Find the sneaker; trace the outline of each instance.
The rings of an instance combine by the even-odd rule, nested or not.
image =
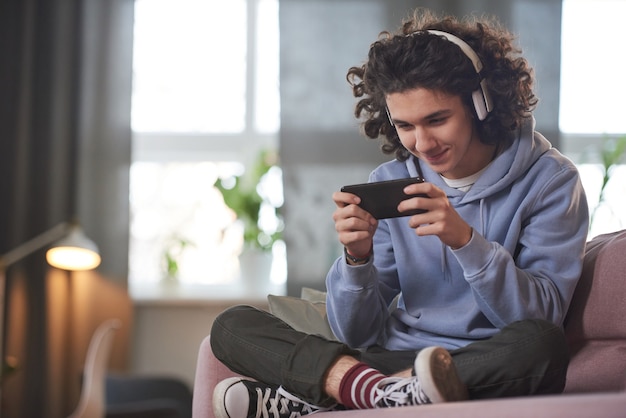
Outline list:
[[[460,381],[450,355],[447,350],[440,347],[429,347],[419,352],[414,363],[415,376],[408,378],[389,377],[384,379],[379,383],[372,400],[376,407],[390,407],[416,405],[445,402],[467,400],[468,395],[466,386]]]
[[[281,387],[272,386],[252,380],[238,377],[232,377],[222,381],[215,387],[213,397],[213,410],[216,418],[294,418],[304,415],[328,410],[331,408],[322,408],[308,403],[289,393]]]

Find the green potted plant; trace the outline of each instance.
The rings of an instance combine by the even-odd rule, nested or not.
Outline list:
[[[282,224],[278,209],[280,205],[273,201],[262,189],[261,185],[270,170],[278,168],[277,153],[266,150],[260,153],[252,166],[247,168],[242,175],[224,179],[218,179],[214,185],[222,194],[226,205],[236,214],[237,220],[243,224],[243,238],[245,247],[269,252],[276,241],[281,238]],[[262,213],[273,215],[276,221],[272,227],[265,227],[260,222]]]
[[[282,195],[278,204],[271,196],[272,186],[267,184],[268,176],[271,170],[278,170],[276,153],[269,151],[263,151],[258,156],[254,164],[246,169],[242,175],[224,179],[217,179],[215,186],[222,193],[225,203],[236,215],[236,222],[240,222],[243,226],[243,247],[239,257],[240,278],[245,282],[247,290],[263,292],[270,281],[273,261],[272,249],[275,242],[281,238],[282,222],[278,209],[282,202]],[[271,222],[262,222],[269,217]]]

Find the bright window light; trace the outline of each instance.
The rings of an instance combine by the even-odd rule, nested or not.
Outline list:
[[[562,12],[562,44],[560,112],[559,124],[561,132],[582,134],[605,133],[609,134],[626,133],[626,78],[624,74],[626,67],[626,32],[623,27],[626,14],[626,0],[564,0]]]
[[[279,83],[278,77],[280,60],[279,51],[278,13],[278,0],[260,0],[258,6],[258,21],[256,41],[256,50],[260,52],[255,58],[256,78],[255,107],[255,127],[258,132],[265,133],[271,133],[279,131],[280,117],[280,106]]]
[[[204,0],[137,0],[136,7],[134,61],[134,86],[132,122],[134,131],[151,132],[240,132],[245,129],[246,78],[246,0],[230,0],[218,3]]]

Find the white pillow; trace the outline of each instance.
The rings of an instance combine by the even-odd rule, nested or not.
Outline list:
[[[310,300],[289,296],[268,295],[269,310],[271,314],[279,318],[296,330],[309,334],[314,334],[322,336],[327,339],[337,341],[329,325],[326,312],[325,293],[309,289],[303,289],[302,293],[304,297],[312,299]]]

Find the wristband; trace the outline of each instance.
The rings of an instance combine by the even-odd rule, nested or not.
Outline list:
[[[372,253],[370,249],[370,252],[366,255],[361,257],[357,257],[352,255],[348,253],[347,249],[344,246],[344,253],[346,257],[347,258],[354,263],[363,263],[368,262],[370,258]]]

